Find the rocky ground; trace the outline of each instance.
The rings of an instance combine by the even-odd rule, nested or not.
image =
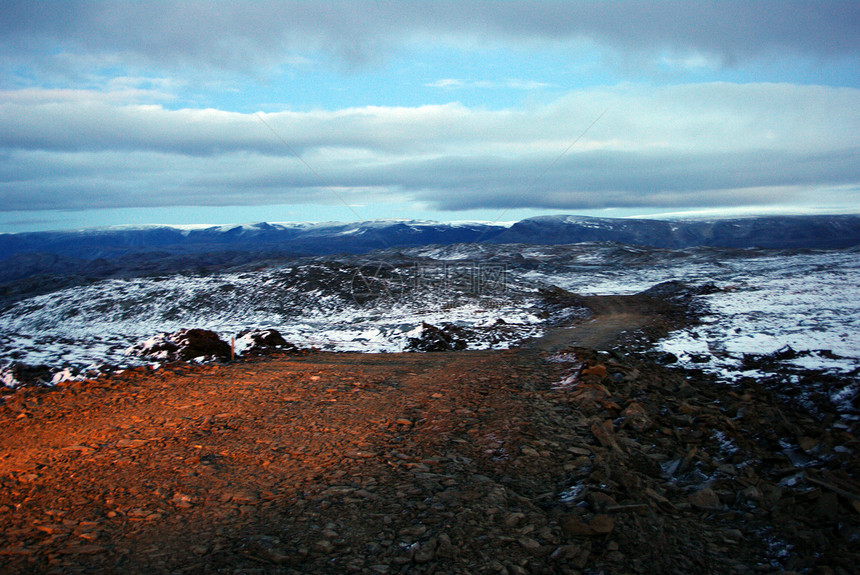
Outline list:
[[[0,413],[0,571],[6,573],[671,573],[853,573],[860,558],[860,467],[856,424],[829,412],[812,415],[780,400],[753,380],[728,388],[701,374],[663,367],[634,351],[637,341],[663,332],[686,317],[661,299],[621,298],[583,300],[596,312],[592,319],[515,350],[390,354],[286,353],[239,362],[194,366],[178,363],[156,370],[140,368],[93,381],[4,392]]]

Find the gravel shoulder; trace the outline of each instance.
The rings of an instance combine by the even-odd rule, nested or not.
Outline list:
[[[860,558],[860,467],[856,428],[829,416],[814,418],[779,401],[753,382],[726,389],[702,374],[668,369],[622,349],[624,344],[660,333],[681,320],[672,310],[652,308],[653,300],[616,298],[588,302],[596,315],[578,326],[563,326],[542,341],[507,351],[392,354],[306,353],[203,366],[173,364],[154,371],[144,367],[93,381],[5,393],[0,409],[0,569],[5,573],[726,573],[774,572],[851,573]]]

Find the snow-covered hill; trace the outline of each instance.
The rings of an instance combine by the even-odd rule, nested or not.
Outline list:
[[[504,347],[540,332],[536,290],[498,275],[476,264],[461,268],[427,262],[403,261],[393,263],[358,260],[354,262],[319,258],[257,270],[200,275],[177,274],[158,277],[110,279],[65,289],[20,301],[0,316],[0,361],[70,368],[75,372],[97,369],[103,364],[126,365],[142,362],[125,354],[130,346],[157,333],[197,327],[217,332],[225,341],[250,328],[275,328],[293,345],[340,351],[401,351],[422,332],[422,325],[451,324],[468,331],[470,348]],[[476,274],[488,273],[481,285],[476,284]]]
[[[681,248],[704,246],[744,248],[755,247],[780,249],[793,248],[841,248],[860,244],[860,216],[780,216],[706,220],[663,220],[602,218],[560,215],[556,216],[541,216],[523,220],[500,232],[489,240],[495,243],[564,244],[584,242],[612,242],[662,248]]]

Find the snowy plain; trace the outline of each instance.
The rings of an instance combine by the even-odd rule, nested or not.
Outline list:
[[[507,282],[504,290],[474,295],[438,286],[406,293],[395,299],[357,303],[350,292],[355,286],[356,268],[328,260],[256,270],[205,275],[185,275],[105,280],[23,300],[0,314],[0,368],[13,362],[48,365],[69,375],[106,364],[117,366],[140,364],[143,360],[126,355],[127,348],[156,334],[186,328],[215,330],[226,342],[248,328],[275,328],[293,345],[334,351],[399,352],[420,332],[422,324],[453,324],[485,334],[470,340],[470,349],[504,348],[540,334],[546,327],[535,308],[539,286],[555,285],[579,294],[633,294],[672,279],[695,285],[713,283],[721,290],[698,298],[703,310],[702,323],[676,332],[656,344],[656,350],[677,355],[678,365],[710,371],[729,381],[744,375],[757,375],[745,369],[744,356],[770,354],[789,346],[799,354],[785,361],[810,369],[820,369],[856,377],[860,368],[860,261],[858,249],[802,252],[701,248],[665,250],[608,244],[580,244],[569,246],[462,245],[414,248],[401,252],[425,262],[505,262]]]

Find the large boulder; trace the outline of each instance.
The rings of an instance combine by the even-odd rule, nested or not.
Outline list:
[[[711,282],[700,284],[691,284],[678,280],[671,280],[654,285],[641,293],[648,296],[660,299],[687,298],[694,296],[708,295],[725,291]]]
[[[220,339],[218,335],[213,331],[201,329],[183,329],[172,333],[161,333],[145,341],[136,344],[127,350],[126,354],[165,362],[176,361],[199,361],[228,360],[231,356],[231,348],[229,344]]]
[[[51,383],[53,374],[50,368],[45,365],[30,365],[16,362],[12,364],[0,367],[0,385],[10,388],[15,388],[20,386],[35,385],[46,385]]]
[[[255,355],[263,355],[279,351],[290,352],[299,351],[296,346],[286,341],[278,331],[274,329],[255,329],[242,331],[236,339],[236,351],[244,356]]]
[[[556,286],[550,286],[545,288],[540,288],[538,292],[541,298],[536,307],[540,310],[539,316],[547,320],[548,325],[567,325],[573,320],[586,318],[592,314],[585,297]]]
[[[468,343],[464,338],[464,331],[453,325],[447,324],[440,328],[422,321],[420,332],[417,337],[410,337],[408,341],[407,349],[413,351],[431,352],[438,351],[449,351],[466,349]]]

